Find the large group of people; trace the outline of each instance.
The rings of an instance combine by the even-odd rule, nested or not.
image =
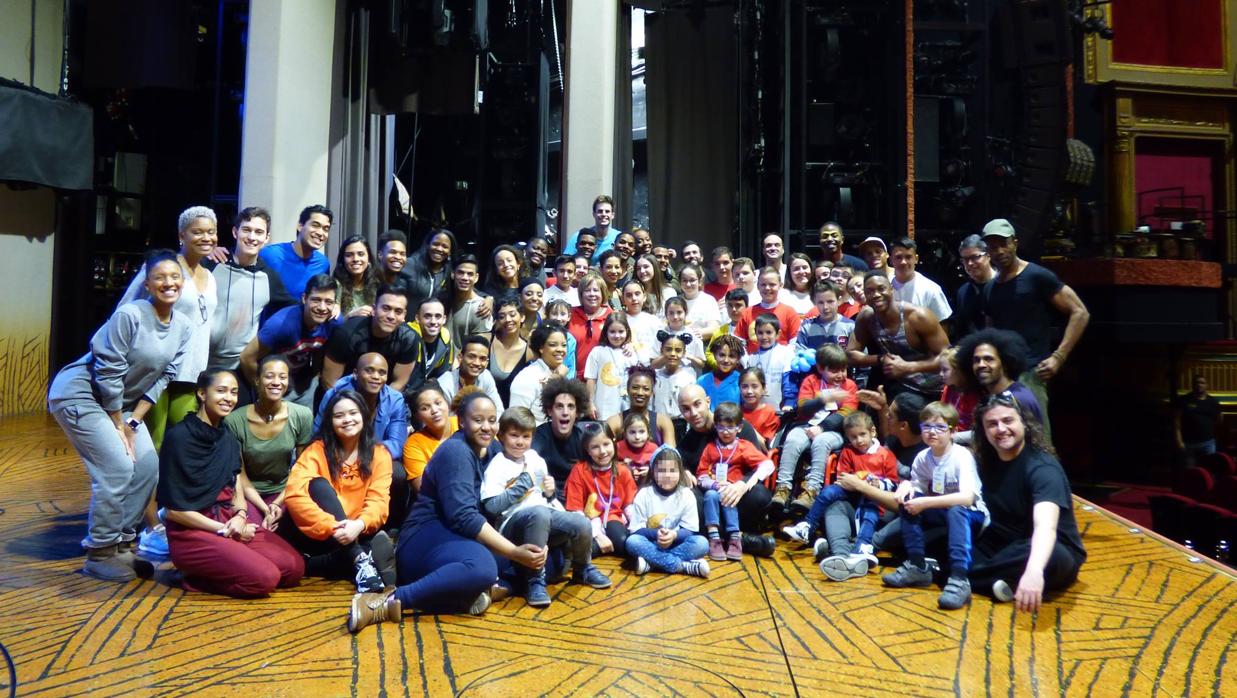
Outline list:
[[[688,241],[674,248],[646,230],[615,230],[612,199],[599,195],[592,208],[595,224],[570,234],[559,257],[546,237],[494,248],[484,266],[446,230],[432,230],[415,251],[401,231],[343,240],[333,269],[324,253],[335,217],[324,205],[304,208],[291,243],[269,244],[271,217],[261,208],[244,208],[232,224],[233,248],[220,248],[214,211],[192,206],[179,219],[179,250],[154,250],[86,354],[60,371],[50,387],[49,408],[84,462],[92,489],[83,573],[109,582],[133,579],[146,561],[170,560],[185,588],[238,597],[259,597],[311,575],[356,582],[348,620],[352,631],[411,612],[483,612],[493,600],[519,594],[534,608],[553,603],[547,586],[566,581],[604,590],[612,582],[592,559],[618,555],[632,571],[708,577],[713,565],[773,552],[772,529],[812,550],[826,579],[843,582],[878,568],[877,551],[890,551],[904,561],[882,581],[893,587],[941,585],[940,607],[960,609],[976,590],[1029,611],[1073,580],[1086,556],[1073,515],[1069,484],[1051,445],[1046,384],[1061,368],[1087,325],[1087,309],[1051,271],[1018,257],[1015,228],[1000,218],[964,240],[959,252],[969,279],[951,304],[940,286],[919,270],[915,240],[868,237],[849,255],[837,223],[820,226],[818,257],[785,251],[781,234],[765,235],[758,260]],[[1065,316],[1064,336],[1056,342],[1051,321]]]

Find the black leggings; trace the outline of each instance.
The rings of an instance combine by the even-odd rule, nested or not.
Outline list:
[[[625,557],[625,543],[628,533],[628,529],[620,521],[610,521],[605,524],[605,535],[610,540],[613,545],[613,550],[609,554],[617,556],[621,558]],[[597,557],[603,554],[594,539],[592,546],[592,556]],[[578,559],[572,561],[578,563]]]
[[[351,578],[356,557],[368,550],[369,536],[363,535],[351,544],[342,545],[331,536],[322,541],[309,538],[292,521],[287,521],[277,529],[290,544],[306,556],[306,576],[340,579]],[[319,477],[311,480],[308,489],[310,498],[325,512],[341,521],[348,518],[334,488],[326,478]]]
[[[969,575],[972,585],[976,592],[991,596],[993,584],[998,580],[1004,580],[1012,589],[1016,587],[1025,570],[1030,552],[1030,539],[1013,542],[991,551],[980,546],[973,551],[973,559]],[[1075,581],[1082,563],[1070,549],[1056,542],[1043,574],[1045,591],[1055,591],[1067,588]]]
[[[396,457],[392,462],[392,481],[390,493],[388,518],[384,527],[394,538],[411,508],[411,504],[414,498],[411,485],[408,480],[406,471],[402,464],[402,459]]]

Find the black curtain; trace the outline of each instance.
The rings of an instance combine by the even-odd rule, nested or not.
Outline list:
[[[707,254],[710,247],[731,244],[737,220],[736,196],[738,157],[736,34],[733,8],[711,8],[703,11],[649,13],[645,20],[650,219],[654,238],[678,245],[689,238],[698,242]]]

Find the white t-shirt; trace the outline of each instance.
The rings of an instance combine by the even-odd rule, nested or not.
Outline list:
[[[927,495],[936,496],[967,491],[974,492],[976,496],[975,502],[970,508],[983,513],[985,518],[984,526],[988,525],[990,516],[982,497],[982,484],[978,474],[976,462],[970,450],[958,444],[951,444],[950,448],[942,458],[937,459],[930,448],[922,451],[916,455],[912,465],[911,481],[916,492]]]
[[[683,295],[687,308],[686,321],[688,327],[697,331],[716,327],[724,322],[724,317],[721,313],[718,299],[702,291],[693,299],[688,299]]]
[[[765,398],[761,401],[771,406],[776,410],[780,408],[782,396],[782,382],[784,374],[790,372],[795,355],[794,348],[788,345],[778,343],[768,350],[759,350],[754,354],[745,355],[742,360],[744,368],[758,367],[763,371],[766,381]]]
[[[638,362],[638,358],[629,355],[621,349],[617,349],[604,345],[598,345],[590,351],[586,361],[584,377],[596,381],[592,402],[598,420],[603,421],[614,415],[622,412],[626,401],[626,383],[629,368]],[[513,385],[512,403],[516,400]]]
[[[564,300],[574,307],[578,307],[580,304],[577,288],[573,287],[564,290],[556,285],[545,290],[543,296],[544,303],[547,304],[554,300]]]
[[[939,321],[947,320],[952,314],[951,308],[941,287],[937,283],[916,271],[910,282],[903,283],[894,278],[890,281],[894,290],[894,300],[929,309],[934,313]]]
[[[799,294],[795,292],[784,289],[788,298],[782,299],[784,303],[792,308],[797,313],[802,316],[806,314],[814,308],[814,304],[810,293]]]
[[[659,414],[666,414],[672,418],[676,418],[681,416],[677,397],[681,389],[686,386],[695,384],[697,380],[697,372],[685,364],[672,374],[668,374],[664,368],[657,370],[651,410]]]
[[[657,330],[664,328],[664,322],[655,315],[643,311],[635,315],[625,315],[631,330],[632,345],[641,361],[646,362],[660,354],[660,344],[656,338]]]
[[[522,509],[537,506],[546,506],[562,509],[561,505],[553,498],[547,500],[540,486],[548,472],[547,464],[542,457],[530,448],[525,452],[522,464],[514,462],[501,452],[495,455],[486,466],[480,490],[480,496],[483,500],[502,494],[512,482],[527,469],[533,481],[533,487],[527,491],[524,497],[500,514],[501,523],[498,530],[502,533],[512,514]]]
[[[510,407],[524,407],[529,409],[539,425],[548,421],[541,404],[541,392],[545,382],[554,374],[543,359],[538,359],[524,368],[512,379],[509,396]]]

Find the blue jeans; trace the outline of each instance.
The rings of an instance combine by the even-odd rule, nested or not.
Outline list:
[[[669,548],[662,548],[655,542],[638,533],[634,533],[626,539],[626,549],[629,557],[643,557],[653,569],[668,573],[677,573],[681,571],[682,562],[701,558],[707,553],[708,543],[705,537],[698,535],[692,535],[674,544]]]
[[[946,509],[927,509],[917,516],[907,515],[904,510],[901,516],[901,527],[903,539],[909,561],[922,566],[924,559],[924,526],[934,527],[947,526],[950,561],[950,576],[967,578],[972,560],[972,538],[980,532],[984,521],[984,513],[962,506],[953,506]]]
[[[857,537],[856,535],[856,545],[871,543],[880,517],[880,506],[858,493],[848,491],[836,484],[825,487],[817,496],[805,519],[808,523],[811,531],[826,531],[826,516],[829,509],[834,503],[845,500],[851,502],[855,509]]]
[[[459,612],[468,608],[481,592],[488,591],[498,576],[498,568],[493,554],[485,546],[473,539],[463,537],[446,528],[439,520],[433,520],[418,529],[415,536],[397,549],[397,577],[399,584],[395,592],[405,609],[429,612]]]
[[[736,534],[740,532],[738,509],[734,507],[724,506],[720,504],[720,496],[717,490],[708,490],[703,493],[703,509],[706,527],[719,528],[719,514],[724,526],[721,527],[727,535]]]

